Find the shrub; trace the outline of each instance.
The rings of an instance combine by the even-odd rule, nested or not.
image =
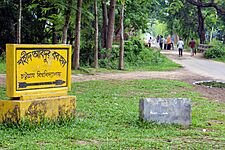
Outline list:
[[[225,57],[225,49],[223,45],[219,45],[215,46],[211,48],[206,50],[204,54],[204,57],[209,59],[212,58],[220,58]]]
[[[164,60],[163,56],[160,53],[160,51],[154,51],[154,50],[150,48],[146,48],[144,45],[144,43],[140,38],[136,37],[132,37],[127,41],[125,42],[124,51],[124,59],[126,67],[133,66],[140,66],[144,64],[157,64],[163,62]],[[101,68],[104,68],[117,69],[118,65],[119,57],[119,48],[117,47],[118,48],[113,48],[112,51],[111,56],[109,60],[104,58],[100,59],[99,64]],[[107,52],[106,51],[105,49],[101,49],[100,52],[101,55],[103,55]]]
[[[137,62],[138,60],[139,62],[138,56],[146,50],[145,46],[144,45],[144,41],[143,41],[138,37],[131,37],[127,42],[126,40],[125,45],[124,49],[125,53],[124,52],[125,61],[126,63],[130,63],[135,65]]]
[[[4,51],[3,51],[1,55],[0,56],[0,63],[5,63],[6,55]]]
[[[100,68],[116,69],[117,69],[118,65],[119,55],[119,48],[112,48],[112,50],[111,54],[110,59],[109,59],[105,57],[107,50],[104,48],[100,50],[100,57],[103,57],[99,59],[99,64]]]
[[[155,51],[153,52],[152,63],[157,64],[162,63],[164,61],[164,57],[161,55],[160,51]]]

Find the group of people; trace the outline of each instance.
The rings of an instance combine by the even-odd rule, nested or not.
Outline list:
[[[162,49],[166,50],[170,50],[173,49],[174,51],[174,46],[175,40],[174,36],[168,35],[167,38],[165,38],[161,35],[158,35],[156,39],[158,44],[159,44],[161,51]],[[182,57],[183,56],[184,42],[181,37],[180,37],[178,41],[176,39],[177,43],[177,48],[179,53],[179,57]],[[194,39],[192,37],[189,43],[189,46],[191,50],[191,56],[192,56],[196,55],[196,49],[195,47],[196,43]],[[148,47],[151,47],[152,43],[152,37],[150,37],[148,41]]]
[[[166,50],[171,50],[171,47],[174,51],[174,36],[172,36],[168,35],[167,38],[165,38],[161,35],[158,35],[157,38],[157,44],[158,42],[161,50],[163,49]],[[177,46],[179,53],[179,57],[183,56],[184,42],[182,39],[183,38],[178,38],[179,40],[177,42]],[[197,55],[196,54],[196,49],[195,47],[196,43],[194,39],[192,38],[190,42],[189,41],[189,46],[191,50],[191,56]]]
[[[172,38],[169,34],[167,37],[168,38],[164,38],[162,35],[158,35],[157,38],[157,44],[158,42],[161,49],[162,51],[162,49],[167,50],[171,50],[171,48],[174,49],[174,39],[173,35]]]

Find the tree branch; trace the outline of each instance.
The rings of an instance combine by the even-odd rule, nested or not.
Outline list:
[[[217,5],[219,4],[215,3],[214,4],[214,0],[210,0],[212,1],[208,3],[201,2],[198,0],[185,0],[188,2],[193,5],[204,8],[211,7],[215,8],[218,14],[225,15],[225,8],[223,8]]]

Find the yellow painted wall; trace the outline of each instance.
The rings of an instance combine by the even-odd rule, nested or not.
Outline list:
[[[63,96],[61,97],[55,97],[40,99],[29,100],[25,101],[15,100],[0,100],[0,122],[11,122],[18,123],[23,119],[27,119],[31,121],[38,122],[42,120],[43,119],[47,119],[47,118],[51,119],[55,119],[59,117],[64,116],[68,117],[75,116],[76,108],[76,97],[72,96]]]

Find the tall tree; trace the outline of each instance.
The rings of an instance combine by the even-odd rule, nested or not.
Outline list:
[[[108,29],[108,14],[107,10],[106,1],[104,0],[102,0],[102,12],[103,18],[102,33],[102,39],[101,44],[102,42],[102,48],[106,48],[107,33]]]
[[[114,28],[115,16],[115,12],[116,0],[110,0],[110,3],[109,16],[108,28],[107,35],[106,46],[107,52],[106,57],[109,59],[111,55],[112,47],[113,40]]]
[[[204,43],[205,41],[205,34],[204,19],[205,19],[202,14],[202,8],[210,8],[208,7],[215,8],[217,12],[217,13],[221,15],[225,15],[225,9],[222,7],[217,3],[213,0],[209,0],[209,2],[202,2],[202,0],[188,0],[186,1],[193,5],[197,7],[198,13],[198,24],[199,22],[198,32],[200,40],[200,43]]]
[[[121,3],[120,19],[120,47],[119,60],[119,64],[118,68],[119,70],[123,70],[124,68],[124,10],[125,0],[122,0]]]
[[[20,44],[21,42],[21,28],[22,14],[22,0],[19,0],[19,14],[18,18],[17,31],[17,43]]]
[[[72,4],[73,0],[68,0],[67,2],[67,6],[65,8],[65,12],[64,16],[65,14],[65,19],[63,28],[62,39],[62,43],[65,44],[67,43],[67,33],[69,25],[70,18],[71,14]]]
[[[73,69],[80,69],[80,35],[81,21],[82,5],[82,0],[77,0],[77,4],[76,19],[75,35],[75,43],[74,50],[73,65]]]
[[[99,31],[98,24],[98,11],[97,0],[95,0],[94,4],[94,8],[95,12],[94,10],[95,18],[95,42],[94,57],[94,68],[98,68],[98,29]]]

